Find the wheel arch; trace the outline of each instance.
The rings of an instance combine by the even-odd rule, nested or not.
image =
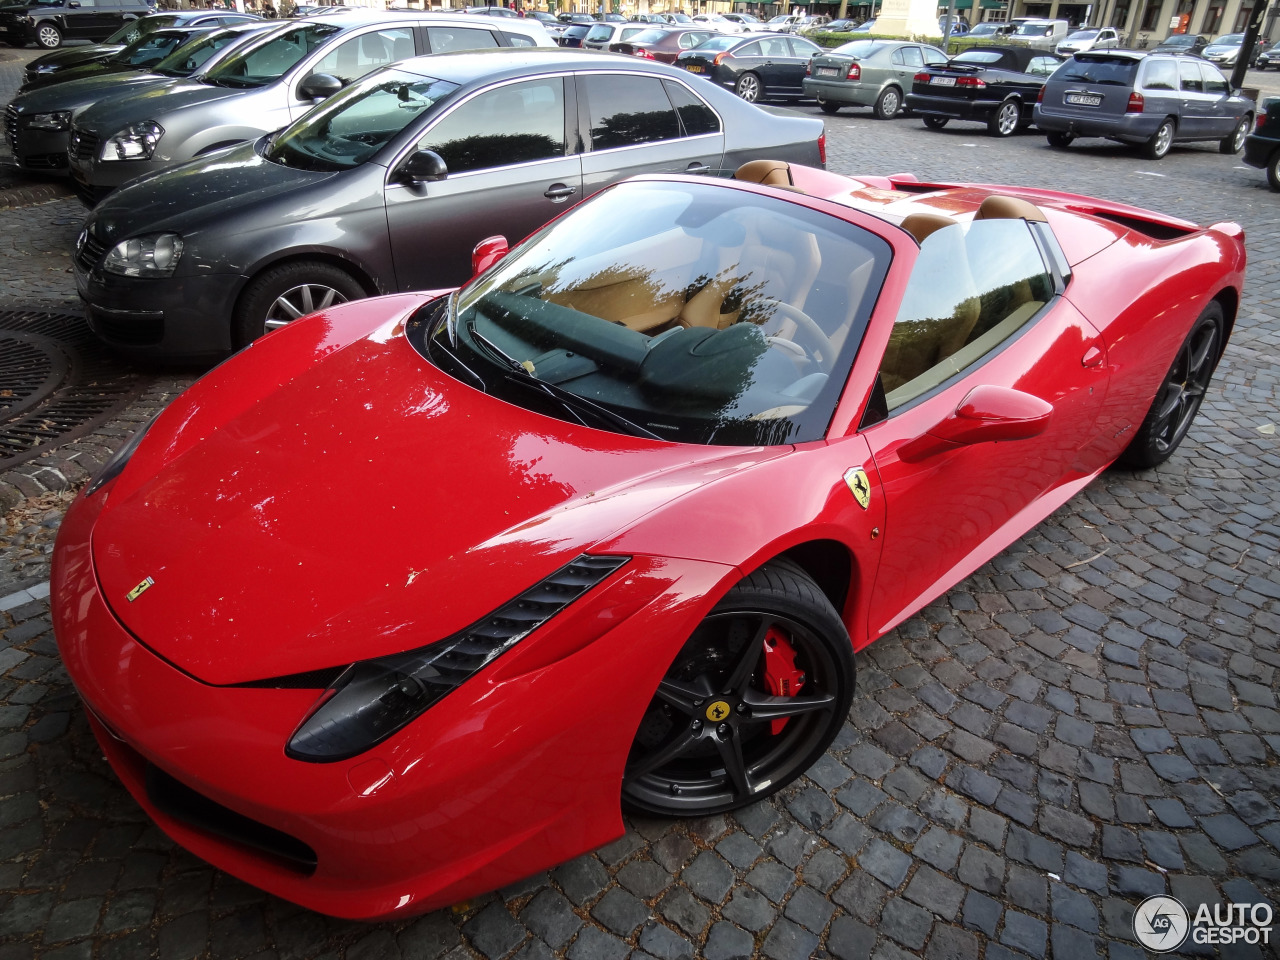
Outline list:
[[[342,270],[352,276],[365,291],[366,296],[374,296],[392,291],[381,290],[368,271],[358,263],[333,251],[320,249],[294,250],[282,251],[276,256],[260,260],[245,272],[245,279],[236,295],[234,311],[239,311],[248,292],[257,278],[267,270],[297,262],[316,261],[330,265]]]
[[[1220,359],[1232,334],[1239,306],[1239,292],[1236,288],[1229,286],[1219,291],[1212,299],[1220,304],[1223,312],[1225,324],[1225,330],[1219,354]]]
[[[815,582],[837,611],[844,617],[847,603],[853,592],[854,559],[847,546],[837,541],[828,539],[818,539],[804,542],[790,547],[772,559],[787,559],[798,565]]]

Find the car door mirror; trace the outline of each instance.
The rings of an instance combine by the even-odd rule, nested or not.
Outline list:
[[[435,151],[423,149],[416,152],[410,156],[400,168],[400,180],[405,183],[413,184],[440,181],[447,178],[448,174],[447,166],[443,158]]]
[[[341,91],[344,87],[343,81],[336,76],[325,74],[313,74],[305,79],[298,87],[298,100],[315,102],[326,99]]]
[[[953,413],[922,435],[899,448],[898,455],[904,461],[913,462],[957,447],[985,442],[1027,439],[1042,434],[1053,415],[1053,406],[1040,398],[1011,388],[993,385],[979,385],[968,393]]]
[[[474,249],[472,255],[472,274],[473,278],[483,273],[505,256],[509,252],[508,240],[503,236],[497,235],[485,239],[479,242]]]

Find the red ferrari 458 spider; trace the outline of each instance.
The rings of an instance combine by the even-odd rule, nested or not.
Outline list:
[[[481,273],[464,288],[346,303],[280,329],[205,376],[135,437],[74,503],[59,534],[53,581],[58,645],[108,759],[137,800],[176,841],[227,872],[319,912],[367,919],[424,911],[495,888],[611,840],[622,831],[621,809],[695,816],[734,809],[777,791],[819,758],[843,724],[854,693],[854,655],[1033,527],[1116,459],[1140,468],[1164,461],[1187,434],[1233,326],[1245,265],[1242,229],[1231,223],[1205,228],[1131,207],[1049,191],[841,176],[758,160],[730,179],[654,175],[610,187],[507,252],[499,239],[481,246]]]

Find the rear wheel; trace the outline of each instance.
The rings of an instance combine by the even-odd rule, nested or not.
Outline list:
[[[1020,105],[1016,100],[1010,99],[1001,103],[988,122],[988,133],[993,136],[1002,137],[1011,136],[1017,129],[1020,117]]]
[[[1221,154],[1232,155],[1238,154],[1243,147],[1251,125],[1251,116],[1245,115],[1239,122],[1231,134],[1218,143]]]
[[[1280,192],[1280,149],[1273,153],[1268,162],[1266,170],[1269,186],[1274,191]]]
[[[929,115],[923,116],[923,122],[926,128],[937,130],[944,128],[947,124],[950,118]]]
[[[1158,160],[1166,156],[1172,146],[1175,129],[1173,119],[1166,119],[1148,141],[1142,145],[1142,153],[1147,159]]]
[[[819,108],[826,114],[831,115],[837,114],[840,108],[841,104],[823,99],[819,99],[818,104]]]
[[[1073,142],[1074,136],[1069,133],[1061,131],[1052,131],[1047,133],[1047,140],[1050,146],[1060,148],[1066,148]]]
[[[819,758],[841,728],[851,703],[855,676],[852,647],[841,619],[817,585],[799,568],[784,559],[758,569],[730,590],[687,640],[663,678],[643,718],[629,754],[623,784],[623,801],[632,809],[654,814],[700,816],[736,809],[770,795],[799,776]]]
[[[1180,349],[1143,422],[1119,459],[1119,463],[1136,468],[1154,468],[1169,458],[1185,437],[1202,403],[1221,352],[1225,328],[1224,315],[1220,304],[1215,300],[1209,304],[1196,321]]]
[[[47,49],[53,49],[59,47],[62,42],[62,35],[60,30],[55,24],[46,22],[41,24],[36,30],[35,36],[37,44],[41,47]]]
[[[735,89],[736,94],[742,99],[748,102],[755,103],[761,99],[762,91],[762,85],[758,76],[753,73],[746,73],[741,76],[737,82]]]
[[[266,270],[251,282],[240,301],[233,322],[233,339],[237,347],[242,347],[266,333],[310,313],[365,296],[365,291],[351,275],[337,266],[319,261],[296,261]]]
[[[888,120],[896,116],[902,105],[901,91],[896,87],[891,86],[882,91],[875,103],[873,108],[875,117],[882,120]]]

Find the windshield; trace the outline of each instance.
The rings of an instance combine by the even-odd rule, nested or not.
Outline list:
[[[128,44],[133,42],[141,34],[172,26],[177,23],[177,16],[171,15],[150,15],[137,20],[128,22],[104,41],[105,45],[119,43]]]
[[[206,34],[178,48],[154,67],[153,72],[161,75],[175,77],[185,77],[190,76],[203,66],[218,53],[230,45],[243,39],[247,31],[245,27],[219,30]]]
[[[1082,30],[1071,33],[1066,39],[1070,41],[1076,41],[1089,40],[1098,36],[1099,31],[1095,30]]]
[[[1160,44],[1162,46],[1174,47],[1179,46],[1192,46],[1196,37],[1182,35],[1169,37]]]
[[[325,39],[340,31],[338,26],[309,21],[273,36],[265,42],[230,56],[206,75],[205,82],[226,87],[260,87],[279,79],[308,54],[320,46]]]
[[[190,38],[191,34],[187,32],[156,31],[142,35],[108,59],[114,63],[135,66],[150,66],[158,64],[184,41]]]
[[[363,163],[428,109],[458,88],[458,84],[395,70],[386,70],[374,74],[351,86],[282,132],[264,155],[269,160],[284,166],[316,171],[334,171],[352,168]]]
[[[658,29],[648,29],[630,38],[630,42],[638,44],[643,43],[655,43],[662,40],[668,36],[669,31]]]
[[[1232,45],[1237,46],[1242,44],[1244,39],[1244,34],[1234,34],[1230,35],[1225,35],[1216,39],[1214,42],[1215,45]]]
[[[989,64],[999,62],[1002,58],[1003,54],[993,51],[978,51],[970,50],[957,55],[951,61],[952,64]]]
[[[837,47],[833,52],[849,56],[855,59],[863,59],[870,56],[886,45],[885,41],[871,40],[854,40]]]
[[[1052,30],[1052,26],[1045,24],[1024,24],[1019,26],[1016,32],[1017,36],[1025,36],[1038,37],[1049,36]]]
[[[721,444],[772,444],[820,439],[825,433],[891,258],[890,248],[881,238],[845,221],[774,198],[707,184],[631,182],[606,190],[523,243],[497,266],[458,293],[452,316],[438,323],[427,345],[430,358],[450,374],[482,384],[484,391],[549,415],[618,431],[682,442]]]

